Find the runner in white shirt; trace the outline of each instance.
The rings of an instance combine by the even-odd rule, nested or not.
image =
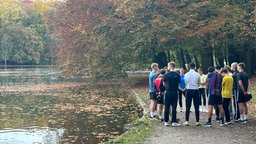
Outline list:
[[[186,119],[184,123],[182,124],[188,126],[189,124],[189,117],[192,100],[193,100],[194,104],[196,119],[196,126],[200,126],[201,125],[199,121],[199,100],[200,100],[199,96],[199,92],[200,76],[195,70],[195,65],[194,63],[190,63],[189,66],[190,70],[189,72],[185,74],[185,82],[187,91],[186,92],[186,112],[185,119]]]

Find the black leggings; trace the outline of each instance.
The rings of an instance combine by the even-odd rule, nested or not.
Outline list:
[[[179,105],[181,108],[183,104],[182,103],[182,95],[186,96],[185,95],[185,92],[182,92],[180,89],[179,91],[179,95],[178,102],[179,100]]]
[[[193,102],[195,110],[196,122],[199,122],[199,90],[192,90],[188,89],[186,92],[186,113],[185,117],[186,121],[189,121],[189,117],[190,111],[192,101],[193,99]]]
[[[231,99],[232,98],[223,98],[223,108],[225,113],[225,117],[227,122],[230,122],[230,115],[229,106]]]
[[[202,105],[202,97],[203,99],[203,105],[206,106],[206,99],[205,88],[199,88],[199,94],[200,98],[199,105]]]
[[[164,121],[167,122],[169,121],[169,118],[170,106],[172,106],[172,122],[176,122],[177,121],[176,119],[176,115],[177,111],[176,113],[177,103],[178,95],[177,91],[166,91],[165,96],[164,103],[165,107],[164,116]]]
[[[233,102],[234,110],[234,119],[240,119],[240,114],[238,104],[238,96],[237,89],[233,89],[233,100],[234,104]]]

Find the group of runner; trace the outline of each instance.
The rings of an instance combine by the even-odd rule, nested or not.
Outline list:
[[[215,110],[216,117],[215,121],[220,123],[220,126],[228,125],[235,121],[245,123],[247,123],[248,114],[247,101],[246,97],[249,93],[250,85],[250,81],[248,75],[245,71],[245,63],[231,63],[231,67],[227,65],[222,68],[219,65],[215,66],[210,66],[206,75],[203,72],[201,68],[196,69],[196,65],[193,63],[189,63],[188,66],[189,71],[186,74],[184,68],[176,69],[174,62],[169,62],[166,68],[159,70],[157,62],[151,65],[152,70],[149,75],[149,84],[150,106],[150,118],[154,120],[158,119],[164,121],[164,126],[169,126],[169,116],[171,116],[171,126],[180,126],[179,121],[176,116],[177,114],[177,106],[179,103],[180,112],[184,112],[182,100],[185,96],[185,122],[182,124],[188,127],[189,123],[190,110],[193,100],[196,122],[195,126],[200,126],[200,112],[206,112],[209,120],[203,125],[207,127],[212,127],[212,123],[213,107]],[[208,101],[208,107],[205,106]]]

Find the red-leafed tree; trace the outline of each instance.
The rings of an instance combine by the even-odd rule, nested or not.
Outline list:
[[[58,53],[58,62],[66,74],[89,75],[96,77],[109,78],[106,76],[117,77],[122,76],[122,72],[127,65],[130,51],[126,47],[129,43],[130,35],[124,30],[127,24],[122,22],[122,16],[117,14],[111,2],[107,0],[95,0],[91,1],[75,0],[71,0],[57,6],[58,11],[56,17],[56,25],[61,42],[61,46]]]
[[[134,69],[142,69],[147,68],[150,62],[158,62],[162,67],[170,60],[178,61],[181,67],[185,67],[185,64],[193,61],[205,70],[209,66],[215,64],[229,64],[234,61],[245,61],[243,57],[235,56],[229,51],[231,50],[236,54],[247,48],[252,52],[256,42],[251,41],[255,36],[255,1],[240,2],[194,1],[185,0],[181,1],[173,0],[143,0],[139,1],[127,0],[122,1],[116,0],[70,0],[57,6],[56,24],[62,45],[58,52],[59,62],[66,74],[93,75],[107,78],[121,76],[125,70]],[[234,46],[231,45],[242,45],[242,47]],[[247,57],[245,53],[241,54]]]

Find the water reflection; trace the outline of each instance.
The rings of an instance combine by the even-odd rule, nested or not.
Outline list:
[[[29,91],[15,92],[1,91],[0,102],[0,144],[5,143],[17,144],[26,143],[28,139],[32,140],[38,140],[33,143],[47,143],[51,144],[66,143],[75,143],[79,144],[88,143],[98,143],[121,134],[125,132],[124,125],[131,122],[131,118],[140,116],[143,113],[137,109],[139,109],[136,102],[132,99],[128,99],[128,95],[121,91],[105,91],[103,90],[91,91],[83,87],[66,88],[43,91]],[[49,69],[41,69],[37,70],[29,69],[21,69],[21,74],[18,72],[19,70],[8,73],[0,73],[0,77],[6,76],[10,77],[10,80],[13,85],[20,85],[24,84],[33,89],[34,82],[43,83],[49,82]],[[10,73],[14,73],[14,79]],[[61,82],[57,80],[55,84]],[[31,126],[37,126],[32,128]],[[6,128],[12,128],[7,130]]]
[[[61,72],[51,67],[47,67],[45,68],[18,68],[4,69],[0,69],[0,81],[1,85],[7,86],[12,85],[29,85],[34,84],[49,83],[61,81],[63,78],[59,76]]]
[[[3,144],[34,144],[38,143],[47,144],[57,144],[59,143],[62,136],[63,136],[64,130],[65,129],[57,129],[43,128],[31,127],[27,127],[29,128],[19,129],[6,129],[0,130],[0,143]]]

